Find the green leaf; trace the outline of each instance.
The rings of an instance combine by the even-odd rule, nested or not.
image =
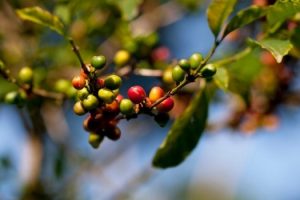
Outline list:
[[[264,7],[256,6],[251,6],[247,8],[240,11],[231,19],[226,28],[224,33],[224,37],[231,32],[246,25],[251,23],[256,20],[266,15],[267,13],[265,8]]]
[[[185,159],[192,151],[196,146],[205,128],[208,114],[208,98],[206,89],[204,88],[198,93],[185,111],[174,123],[169,132],[167,136],[158,149],[154,157],[152,162],[155,167],[164,168],[173,167],[179,164],[185,160]]]
[[[293,46],[289,40],[283,40],[272,38],[267,38],[260,41],[256,41],[251,39],[248,41],[252,44],[257,45],[264,49],[268,50],[274,57],[278,63],[281,63],[282,60],[285,55],[287,55],[292,48]]]
[[[262,65],[259,59],[260,54],[261,52],[260,50],[256,48],[238,59],[233,62],[228,63],[224,63],[223,67],[224,67],[228,70],[229,78],[229,85],[228,90],[234,93],[239,94],[245,98],[246,99],[249,94],[250,88],[254,80],[260,72],[262,68]]]
[[[269,31],[272,33],[276,31],[282,24],[285,20],[289,18],[294,16],[296,13],[300,12],[300,0],[277,0],[275,4],[269,7],[267,15],[267,19],[269,28]]]
[[[217,38],[220,31],[225,21],[231,13],[232,12],[237,1],[235,0],[213,0],[211,4],[209,6],[207,10],[207,17],[210,28],[212,31],[215,37]]]
[[[18,9],[16,12],[20,19],[26,20],[42,25],[48,27],[56,32],[61,35],[64,35],[64,26],[63,24],[57,16],[53,15],[49,12],[39,7],[27,7],[29,8]]]
[[[128,20],[130,20],[135,17],[138,13],[138,9],[139,5],[144,1],[142,0],[111,0],[114,4],[118,6],[121,11],[123,19]]]
[[[226,91],[228,89],[229,83],[229,75],[227,69],[223,67],[219,67],[218,66],[217,71],[213,79],[216,85],[221,89],[222,89]]]

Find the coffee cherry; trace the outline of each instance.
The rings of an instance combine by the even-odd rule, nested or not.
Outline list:
[[[86,79],[82,76],[75,76],[72,80],[72,84],[74,88],[79,90],[85,87],[86,83]]]
[[[192,69],[194,69],[198,67],[201,63],[203,59],[202,55],[199,53],[195,53],[191,55],[189,59],[190,64]]]
[[[119,103],[120,103],[123,98],[124,97],[120,94],[118,94],[115,100]]]
[[[174,100],[170,97],[166,99],[160,103],[157,107],[157,109],[158,111],[163,113],[168,112],[174,107]]]
[[[86,131],[94,131],[92,132],[98,131],[101,127],[102,124],[100,123],[104,121],[102,113],[98,113],[95,115],[89,115],[83,122],[83,126]]]
[[[190,70],[191,66],[188,60],[186,59],[182,59],[180,60],[179,60],[178,64],[183,70],[188,71]]]
[[[80,76],[84,77],[86,80],[88,77],[88,76],[84,71],[83,69],[80,69]]]
[[[89,140],[88,138],[89,143],[92,147],[96,149],[97,148],[98,148],[102,141],[103,141],[104,137],[103,135],[97,133],[91,132],[89,135]]]
[[[8,93],[7,93],[4,98],[4,102],[10,104],[17,104],[18,102],[18,92],[16,91],[12,91]]]
[[[128,51],[124,50],[120,50],[117,52],[116,53],[114,57],[114,61],[117,66],[122,66],[128,63],[130,59],[130,55]]]
[[[84,108],[82,104],[83,103],[79,101],[75,103],[73,107],[73,109],[74,113],[80,116],[86,114],[87,112]]]
[[[120,112],[125,115],[129,115],[133,113],[134,113],[134,105],[131,100],[127,99],[122,99],[120,103]]]
[[[117,89],[121,86],[122,82],[122,80],[119,76],[115,75],[111,75],[107,77],[106,76],[104,83],[105,83],[105,87],[107,87],[109,89],[113,90]]]
[[[200,74],[205,78],[209,78],[213,76],[216,72],[217,71],[215,65],[211,64],[208,64],[206,65],[201,69]]]
[[[112,103],[114,101],[115,97],[114,93],[111,90],[107,89],[103,88],[105,89],[100,89],[98,92],[98,97],[104,102],[108,104]]]
[[[77,91],[77,95],[78,99],[82,100],[86,99],[89,94],[89,93],[88,89],[84,87],[85,88],[81,88],[83,89]]]
[[[105,110],[106,111],[112,113],[119,113],[120,109],[119,108],[119,103],[116,101],[111,102],[113,103],[107,104],[106,103]]]
[[[33,72],[31,68],[27,67],[23,67],[19,72],[18,77],[18,81],[21,83],[27,84],[31,84],[33,79]]]
[[[97,97],[93,96],[95,95],[89,94],[86,99],[85,98],[82,102],[83,107],[87,110],[89,111],[94,109],[97,108],[97,107],[99,104]]]
[[[96,69],[101,69],[105,66],[106,62],[106,58],[102,55],[98,56],[93,56],[91,61],[91,65]]]
[[[158,113],[154,118],[154,120],[158,123],[160,127],[164,127],[166,125],[170,118],[168,114],[166,113]]]
[[[70,88],[72,88],[71,83],[69,80],[64,79],[61,79],[57,80],[54,86],[55,91],[62,93],[66,93],[66,91]]]
[[[164,83],[169,84],[174,84],[174,81],[172,77],[172,68],[168,68],[164,71],[163,76],[162,78]]]
[[[108,138],[114,141],[118,140],[121,136],[121,132],[119,128],[117,126],[111,125],[106,125],[108,126],[104,128],[103,132],[107,138]]]
[[[154,49],[151,55],[152,59],[155,61],[165,61],[169,59],[170,55],[170,53],[169,48],[162,46],[163,47],[159,47],[155,49]]]
[[[145,98],[146,97],[146,93],[144,89],[140,86],[136,85],[137,86],[133,86],[129,88],[127,93],[129,98],[133,103],[138,104],[142,102]]]
[[[172,77],[174,81],[178,83],[179,82],[183,81],[186,73],[185,72],[179,65],[177,65],[173,68],[172,73]]]
[[[154,87],[150,90],[149,95],[149,100],[153,103],[159,99],[164,96],[164,90],[161,88],[157,86],[155,87]]]
[[[100,89],[105,87],[104,79],[100,78],[97,78],[97,88]]]

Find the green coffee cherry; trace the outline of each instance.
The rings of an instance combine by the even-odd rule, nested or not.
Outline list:
[[[17,91],[12,91],[8,93],[7,93],[4,98],[4,102],[10,104],[16,104],[18,103],[19,95]]]
[[[1,71],[6,69],[6,68],[3,62],[1,60],[0,63],[0,69]]]
[[[98,92],[98,97],[102,100],[107,104],[109,104],[113,102],[115,98],[115,95],[111,90],[107,89],[103,88],[105,89],[100,89]]]
[[[98,148],[102,141],[103,141],[104,137],[105,136],[92,132],[89,134],[89,144],[94,148]]]
[[[57,80],[54,86],[54,90],[60,93],[67,93],[65,92],[69,90],[69,88],[73,88],[70,81],[69,81],[65,79],[61,79]]]
[[[83,103],[79,101],[75,103],[73,107],[73,109],[74,113],[80,116],[86,114],[87,112],[84,108],[82,104]]]
[[[115,64],[118,66],[122,66],[128,63],[130,59],[130,53],[128,51],[124,50],[118,50],[120,51],[116,52],[114,59]]]
[[[128,99],[122,99],[120,103],[120,112],[125,115],[128,115],[134,113],[134,105],[132,101]]]
[[[89,94],[89,92],[87,88],[83,88],[83,89],[77,91],[77,95],[78,99],[83,100],[86,98],[87,98],[87,97]]]
[[[196,69],[201,63],[203,59],[203,56],[199,53],[195,53],[191,55],[189,59],[190,64],[192,69]]]
[[[33,72],[31,68],[27,67],[23,67],[19,72],[18,76],[18,80],[20,83],[27,84],[31,84],[33,79]]]
[[[186,59],[182,59],[180,60],[179,60],[178,64],[183,70],[188,71],[189,71],[191,67],[190,62]]]
[[[172,73],[172,77],[174,81],[178,83],[179,82],[183,81],[185,76],[185,71],[178,65],[177,65],[173,68]]]
[[[99,104],[97,97],[93,96],[95,95],[89,94],[86,99],[85,98],[82,102],[82,104],[84,108],[85,109],[89,111],[89,110],[93,110],[93,109],[97,108],[97,107]]]
[[[106,60],[105,56],[101,55],[99,56],[93,56],[91,61],[91,65],[96,69],[101,69],[105,66],[106,62]]]
[[[213,76],[213,74],[214,76],[217,70],[215,66],[216,65],[210,64],[205,65],[203,68],[202,68],[200,72],[201,76],[203,76],[205,78],[209,78]]]
[[[122,82],[122,80],[119,76],[115,75],[111,75],[107,77],[106,76],[104,83],[106,88],[113,90],[117,89],[121,86]]]

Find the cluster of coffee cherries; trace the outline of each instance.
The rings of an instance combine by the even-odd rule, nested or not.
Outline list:
[[[33,74],[34,76],[33,70],[29,67],[25,66],[27,67],[22,67],[18,73],[17,80],[18,84],[23,85],[18,90],[14,90],[7,93],[4,98],[4,102],[8,103],[9,104],[14,104],[19,106],[22,107],[25,103],[28,97],[28,93],[30,92],[33,82]],[[10,73],[7,69],[3,67],[3,70],[6,70],[7,75],[8,74]]]
[[[154,107],[153,104],[154,103],[165,95],[165,93],[163,89],[157,86],[152,88],[147,96],[143,87],[137,85],[129,88],[127,92],[128,98],[124,98],[119,92],[122,81],[121,77],[115,74],[111,74],[105,77],[97,77],[97,70],[103,69],[106,64],[106,58],[102,55],[93,57],[90,64],[86,66],[89,72],[88,74],[81,69],[80,75],[73,77],[72,81],[72,85],[77,91],[77,100],[73,107],[74,114],[81,115],[89,114],[83,123],[84,129],[89,132],[89,142],[94,148],[98,148],[103,139],[106,137],[112,140],[117,140],[121,137],[121,132],[117,125],[120,119],[129,119],[137,117],[137,115],[142,113],[151,115],[161,125],[166,124],[168,117],[167,111],[168,112],[173,108],[174,102],[171,97],[165,98],[161,103]]]
[[[203,59],[202,55],[199,53],[194,53],[187,59],[180,59],[177,64],[174,67],[168,68],[164,71],[163,77],[163,81],[166,83],[170,83],[174,82],[178,84],[179,83],[185,79],[186,75],[196,75],[192,72],[196,71],[199,66],[200,66]],[[207,64],[202,68],[198,74],[202,77],[205,78],[210,78],[215,75],[216,71],[216,66],[213,64]]]

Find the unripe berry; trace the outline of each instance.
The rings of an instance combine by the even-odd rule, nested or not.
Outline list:
[[[73,107],[73,109],[74,113],[80,116],[86,114],[87,112],[84,108],[82,104],[83,103],[79,101],[75,103]]]
[[[120,50],[117,52],[116,53],[114,57],[114,61],[117,66],[122,66],[128,63],[130,59],[130,53],[128,51],[124,50]]]
[[[133,103],[138,104],[142,102],[145,98],[146,97],[146,93],[144,89],[140,86],[136,85],[137,86],[133,86],[129,88],[127,93],[129,98]]]
[[[201,69],[200,74],[205,78],[209,78],[213,76],[216,72],[216,68],[215,65],[211,64],[208,64],[206,65]]]
[[[94,96],[95,95],[89,94],[86,99],[85,98],[82,102],[83,107],[87,110],[89,111],[94,109],[97,108],[98,104],[99,105],[98,99]]]
[[[180,60],[179,60],[178,64],[183,70],[188,71],[190,70],[191,66],[188,60],[186,59],[182,59]]]
[[[102,55],[98,56],[93,56],[91,61],[91,65],[96,69],[101,69],[105,66],[106,62],[106,58]]]
[[[162,78],[164,83],[169,84],[174,84],[174,81],[172,77],[172,68],[168,68],[164,71],[163,76]]]
[[[189,59],[190,64],[192,69],[194,69],[198,67],[201,63],[203,59],[202,55],[199,53],[195,53],[191,55]]]
[[[74,88],[79,90],[85,87],[86,83],[86,79],[82,76],[75,76],[72,80],[72,84]]]
[[[105,89],[100,89],[98,92],[98,97],[106,103],[109,104],[113,102],[115,98],[115,96],[113,92],[111,90],[107,89],[103,88]]]
[[[157,109],[158,111],[163,113],[168,112],[174,107],[174,100],[170,97],[168,98],[163,101],[158,105],[157,104]]]
[[[111,75],[107,77],[106,76],[104,83],[106,88],[113,90],[117,89],[121,86],[122,82],[122,80],[119,76],[115,75]]]
[[[103,141],[104,137],[103,135],[97,133],[91,132],[89,135],[89,144],[94,148],[98,148],[102,141]]]
[[[33,79],[33,72],[31,68],[27,67],[23,67],[19,72],[18,77],[19,82],[22,83],[27,84],[31,84]]]
[[[72,83],[68,80],[64,79],[61,79],[57,80],[54,87],[55,91],[62,93],[66,93],[67,90],[72,87],[71,84]]]
[[[164,90],[161,88],[157,86],[155,87],[154,87],[150,90],[149,95],[149,100],[153,103],[159,99],[164,96]]]
[[[12,91],[8,93],[7,93],[4,98],[4,102],[10,104],[14,104],[18,103],[18,92],[16,91]]]
[[[125,115],[128,115],[134,113],[134,105],[131,100],[127,99],[122,99],[120,103],[120,112]]]
[[[185,72],[179,65],[177,65],[173,68],[172,73],[172,77],[174,81],[178,83],[179,82],[183,81],[186,73]]]
[[[89,94],[89,92],[87,88],[86,87],[82,88],[82,89],[77,91],[77,95],[78,99],[82,100],[86,99]]]

